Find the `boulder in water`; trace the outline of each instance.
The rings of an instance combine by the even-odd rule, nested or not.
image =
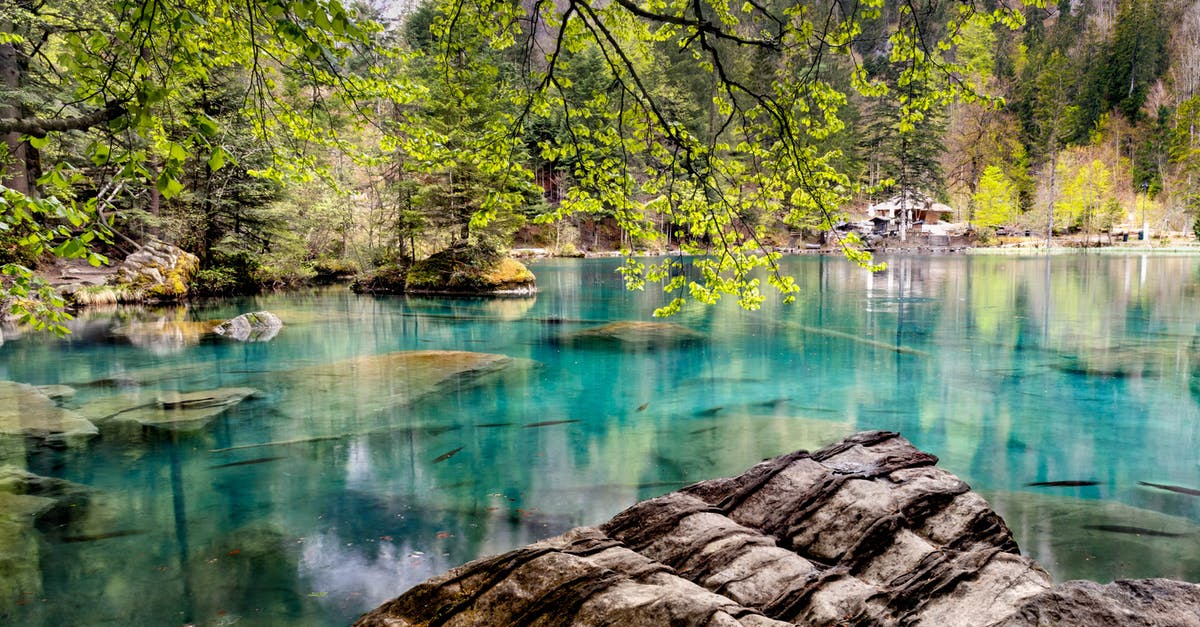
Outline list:
[[[421,351],[403,351],[357,357],[321,365],[301,368],[281,373],[276,379],[282,391],[275,408],[286,415],[305,416],[311,423],[323,418],[331,421],[329,428],[344,428],[349,421],[407,405],[450,388],[456,389],[478,383],[491,376],[517,370],[533,363],[503,355],[462,351],[425,350]],[[313,414],[313,407],[323,407],[318,416]]]
[[[42,385],[35,388],[52,400],[59,404],[73,399],[76,393],[75,389],[66,385]]]
[[[263,342],[271,340],[279,333],[283,325],[279,317],[268,311],[261,311],[243,314],[219,324],[214,328],[215,333],[227,337],[241,341],[252,342]]]
[[[982,625],[1093,624],[1075,617],[1101,620],[1095,624],[1195,624],[1200,585],[1152,580],[1104,585],[1076,582],[1054,587],[1049,575],[1032,560],[1021,556],[1005,522],[961,480],[935,466],[937,460],[892,432],[865,432],[812,453],[799,451],[762,462],[738,477],[705,481],[637,504],[597,527],[585,527],[499,556],[480,559],[421,584],[358,619],[361,626],[568,623],[578,625],[635,624],[758,625]]]
[[[181,319],[169,314],[156,320],[146,320],[134,322],[112,329],[112,335],[127,338],[130,343],[157,355],[166,355],[176,353],[199,344],[202,338],[213,331],[214,323]]]
[[[407,293],[486,295],[528,295],[536,292],[536,278],[526,266],[517,260],[492,252],[473,247],[459,245],[439,252],[413,264],[407,272],[406,289]]]

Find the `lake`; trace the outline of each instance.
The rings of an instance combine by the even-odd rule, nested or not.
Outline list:
[[[688,305],[672,322],[703,334],[696,338],[618,344],[583,340],[577,333],[615,321],[647,319],[670,299],[650,285],[644,292],[624,291],[615,260],[557,260],[534,263],[540,291],[536,298],[476,299],[356,296],[340,287],[213,301],[182,308],[93,311],[79,317],[68,339],[8,333],[0,350],[0,379],[74,388],[65,405],[107,419],[98,438],[66,445],[0,435],[0,464],[88,486],[88,496],[21,536],[0,539],[0,620],[13,624],[341,624],[446,568],[606,518],[634,503],[707,478],[737,474],[767,456],[821,446],[860,429],[897,430],[980,491],[1007,520],[1023,552],[1039,560],[1059,580],[1165,576],[1200,582],[1200,498],[1175,488],[1200,489],[1200,257],[1067,255],[1048,257],[897,257],[875,276],[839,258],[801,257],[783,260],[802,289],[797,302],[746,313],[730,301],[714,307]],[[205,421],[168,428],[145,426],[137,399],[222,388],[249,388],[254,395]],[[195,323],[265,309],[280,315],[285,328],[270,342],[243,343],[207,334]],[[395,351],[471,351],[488,357],[431,353],[394,356]]]

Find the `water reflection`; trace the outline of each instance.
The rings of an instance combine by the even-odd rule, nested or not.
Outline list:
[[[0,352],[0,378],[35,384],[72,384],[76,390],[53,401],[85,415],[113,398],[182,398],[201,390],[252,388],[258,391],[192,432],[163,431],[151,421],[100,423],[100,437],[68,446],[22,436],[0,438],[0,464],[88,485],[95,493],[73,516],[43,518],[18,530],[4,556],[19,566],[8,580],[39,582],[0,599],[0,621],[30,624],[80,622],[318,624],[343,622],[422,579],[480,555],[501,552],[580,524],[597,523],[636,501],[706,478],[737,473],[763,458],[799,448],[814,448],[858,429],[897,429],[992,498],[1025,549],[1061,578],[1164,575],[1200,580],[1200,560],[1178,550],[1200,519],[1200,498],[1138,483],[1200,488],[1196,457],[1200,379],[1200,260],[1193,257],[897,258],[878,276],[836,259],[787,259],[803,291],[797,303],[748,314],[732,305],[687,307],[673,322],[695,332],[696,341],[606,343],[563,341],[620,320],[648,320],[667,295],[624,292],[612,261],[550,261],[534,265],[541,289],[537,298],[508,300],[358,297],[336,289],[221,301],[165,312],[127,309],[83,315],[68,341],[6,332]],[[194,343],[184,329],[264,308],[278,314],[286,326],[271,342],[244,344],[202,333]],[[1077,486],[1027,486],[1056,481],[1088,482]],[[1166,535],[1122,533],[1135,527]]]

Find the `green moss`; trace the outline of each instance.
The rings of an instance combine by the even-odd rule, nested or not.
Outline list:
[[[532,289],[536,278],[525,266],[518,261],[504,257],[497,253],[466,246],[459,246],[442,251],[414,264],[409,271],[406,289],[410,292],[429,292],[479,294]]]

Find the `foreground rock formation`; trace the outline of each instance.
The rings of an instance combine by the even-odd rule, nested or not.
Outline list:
[[[815,452],[796,452],[762,462],[736,478],[705,481],[631,507],[600,526],[579,528],[503,555],[474,561],[418,586],[360,618],[361,626],[510,624],[647,625],[1005,625],[1200,625],[1200,585],[1157,579],[1113,583],[1069,582],[1055,587],[1045,570],[1021,555],[1004,521],[962,481],[935,466],[937,460],[892,432],[866,432]]]

